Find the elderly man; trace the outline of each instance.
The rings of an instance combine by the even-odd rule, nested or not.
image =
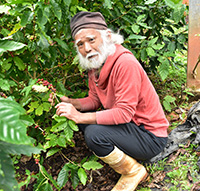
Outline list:
[[[168,122],[165,116],[157,94],[147,75],[133,54],[122,46],[123,40],[122,36],[113,32],[108,28],[104,18],[100,12],[78,12],[72,19],[70,24],[72,36],[75,41],[81,67],[88,70],[89,86],[89,93],[88,97],[77,99],[68,98],[64,96],[60,99],[63,101],[56,106],[58,115],[63,116],[76,122],[84,132],[84,136],[88,147],[101,159],[112,167],[117,172],[121,174],[119,181],[112,190],[115,191],[133,191],[141,181],[147,176],[147,172],[144,166],[136,161],[149,159],[161,152],[167,143],[167,134]],[[98,110],[102,105],[104,109]]]

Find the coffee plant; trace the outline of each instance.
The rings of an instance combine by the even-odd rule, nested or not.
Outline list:
[[[0,99],[1,109],[1,119],[6,118],[0,121],[0,139],[2,147],[0,149],[1,154],[0,163],[0,188],[7,191],[17,189],[14,173],[9,154],[28,154],[35,153],[34,157],[36,162],[39,166],[39,174],[35,175],[37,182],[35,186],[35,190],[52,190],[51,185],[60,190],[70,178],[75,189],[79,182],[86,184],[87,179],[86,170],[94,170],[101,167],[96,158],[85,159],[79,164],[73,161],[71,161],[63,166],[56,181],[46,171],[43,165],[43,160],[39,153],[42,149],[46,153],[46,157],[50,157],[54,154],[58,152],[62,153],[62,148],[72,147],[76,146],[73,140],[74,132],[78,131],[77,125],[72,121],[65,118],[55,115],[55,107],[48,102],[49,95],[52,94],[55,98],[55,102],[59,102],[59,97],[66,95],[74,98],[87,96],[87,73],[79,68],[73,41],[69,26],[70,20],[78,11],[101,11],[105,18],[109,27],[115,31],[119,31],[125,38],[124,46],[133,52],[148,74],[152,74],[161,79],[161,85],[165,83],[170,73],[170,68],[178,68],[183,66],[182,62],[176,60],[175,57],[177,51],[181,52],[186,49],[187,35],[187,19],[188,7],[182,5],[181,0],[162,0],[158,1],[154,0],[123,0],[101,0],[97,1],[87,0],[83,1],[61,0],[0,0],[0,90],[2,98]],[[21,139],[21,143],[15,141],[19,134]],[[171,97],[169,102],[174,104],[175,100]],[[8,162],[7,169],[4,164],[5,158]],[[17,130],[15,124],[23,125]],[[167,103],[169,97],[166,97],[164,107]],[[29,146],[34,142],[35,147]],[[13,174],[8,178],[9,173]],[[18,149],[19,143],[22,144]]]
[[[30,156],[32,153],[39,154],[42,149],[38,147],[34,147],[33,143],[35,142],[31,137],[27,136],[26,132],[26,128],[34,123],[32,118],[26,114],[26,110],[19,104],[13,100],[8,98],[0,98],[0,117],[1,115],[0,124],[0,130],[1,128],[0,135],[0,188],[7,191],[16,191],[18,187],[14,172],[14,168],[10,154],[15,155],[14,154],[18,155],[22,154]]]

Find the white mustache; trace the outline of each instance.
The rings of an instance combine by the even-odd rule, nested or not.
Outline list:
[[[88,59],[93,56],[99,55],[99,53],[97,52],[95,53],[88,53],[86,57],[86,59]]]

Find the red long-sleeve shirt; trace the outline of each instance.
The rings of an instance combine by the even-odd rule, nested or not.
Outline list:
[[[131,52],[120,45],[116,45],[116,50],[115,54],[108,57],[103,67],[102,68],[98,79],[96,79],[95,75],[93,70],[89,71],[89,93],[88,97],[80,99],[81,106],[81,110],[84,111],[96,110],[102,105],[105,110],[97,111],[96,114],[97,124],[110,125],[127,123],[132,121],[139,125],[143,124],[145,128],[157,136],[162,137],[167,137],[167,129],[169,125],[164,113],[158,96],[155,90],[146,73],[140,64]]]

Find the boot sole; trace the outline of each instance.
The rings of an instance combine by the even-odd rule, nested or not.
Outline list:
[[[144,176],[142,177],[139,183],[139,184],[143,182],[145,182],[146,178],[147,180],[148,174],[145,168],[141,169],[142,170],[146,171],[145,172]]]
[[[118,190],[125,191],[134,191],[137,187],[138,185],[144,182],[145,182],[146,178],[147,178],[148,174],[145,168],[145,167],[142,168],[136,173],[141,174],[141,177],[138,179],[137,184],[133,185],[135,186],[125,188],[118,186],[118,182],[113,189],[110,191],[120,191]],[[120,180],[122,177],[117,181],[120,182]]]

